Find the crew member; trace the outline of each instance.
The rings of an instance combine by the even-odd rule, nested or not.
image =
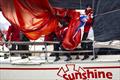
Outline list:
[[[9,41],[18,41],[16,42],[20,41],[20,31],[15,25],[11,25],[10,27],[9,25],[8,31],[6,36],[6,40]],[[10,48],[10,50],[19,50],[19,45],[13,44],[12,45]],[[15,56],[17,54],[14,53],[10,53],[11,56]],[[9,46],[8,44],[7,46]]]
[[[83,41],[87,40],[88,35],[89,31],[92,26],[93,20],[93,16],[92,18],[93,14],[93,10],[91,6],[89,5],[87,5],[87,8],[85,10],[85,15],[87,16],[87,20],[84,27],[84,31],[82,41]],[[81,45],[81,47],[85,50],[87,50],[92,47],[92,42],[88,43],[82,42]],[[89,58],[89,56],[87,52],[83,54],[85,55],[84,56],[82,60],[84,60],[88,58]]]

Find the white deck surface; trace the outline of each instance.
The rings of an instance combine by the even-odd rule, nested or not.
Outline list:
[[[19,58],[21,57],[10,57],[7,59],[2,58],[4,57],[0,57],[0,63],[3,64],[5,63],[10,64],[8,63],[15,64],[34,64],[49,63],[89,63],[93,62],[91,63],[96,62],[112,62],[117,61],[115,62],[120,61],[120,55],[98,55],[98,58],[94,60],[92,60],[90,59],[94,56],[90,56],[88,59],[84,60],[81,60],[81,58],[83,58],[84,57],[80,55],[80,59],[78,59],[76,61],[75,56],[72,56],[72,60],[68,61],[63,61],[67,58],[64,56],[59,56],[62,58],[58,61],[54,62],[55,57],[48,57],[48,61],[47,59],[46,61],[44,56],[34,56],[24,59]]]

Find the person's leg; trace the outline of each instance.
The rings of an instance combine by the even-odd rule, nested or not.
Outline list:
[[[54,51],[59,51],[60,44],[54,44]],[[60,60],[59,53],[55,53],[55,57],[56,57],[54,61],[56,61]]]
[[[11,50],[9,51],[16,50],[16,45],[14,44],[13,43],[11,48],[9,49]],[[10,53],[11,56],[15,56],[15,53],[11,53],[11,52]]]
[[[84,50],[88,50],[88,48],[87,43],[84,43],[84,41],[81,45],[82,49]],[[81,60],[85,60],[85,59],[89,58],[88,52],[86,52],[85,51],[84,56]]]
[[[89,40],[91,42],[84,43],[81,45],[84,51],[85,50],[93,50],[93,42]],[[88,58],[89,58],[89,53],[92,53],[90,52],[86,52],[83,59],[81,60],[84,60]],[[93,54],[93,51],[92,52]],[[96,59],[96,56],[95,57]]]
[[[18,49],[19,51],[22,50],[22,46],[20,45],[18,45]],[[21,56],[21,53],[18,54]]]
[[[65,54],[67,58],[65,61],[69,61],[72,60],[71,54],[69,53],[65,53]]]
[[[79,54],[80,53],[75,53],[76,57],[75,59],[80,59]],[[75,51],[76,51],[81,49],[75,49]]]
[[[29,51],[29,45],[24,45],[25,49],[24,47],[24,50]],[[24,55],[31,56],[31,53],[27,53]]]
[[[22,45],[18,45],[18,49],[19,51],[22,50]],[[20,53],[20,56],[24,55],[22,54],[24,53]]]
[[[69,53],[64,53],[64,55],[68,58],[64,61],[68,61],[72,60],[71,54]],[[64,51],[68,51],[66,50],[62,47],[60,48]]]
[[[29,45],[21,45],[22,49],[22,50],[27,51],[29,51]],[[20,41],[25,41],[29,42],[30,41],[23,33],[22,36],[22,40]],[[31,53],[23,53],[23,55],[27,58],[29,56],[31,56]]]
[[[88,48],[87,44],[88,43],[82,42],[81,44],[81,46],[83,50],[87,50],[88,49],[87,46]],[[87,40],[88,34],[88,32],[85,32],[84,31],[82,40],[83,41]],[[81,59],[84,60],[86,59],[89,58],[89,56],[87,52],[85,52],[84,55],[85,56]],[[85,31],[86,27],[84,30]]]
[[[86,40],[88,35],[88,32],[84,32],[83,34],[82,41]]]
[[[21,58],[24,59],[24,58],[28,58],[28,55],[25,55],[28,53],[20,53]],[[19,50],[24,50],[25,51],[26,50],[26,46],[24,45],[19,45]]]

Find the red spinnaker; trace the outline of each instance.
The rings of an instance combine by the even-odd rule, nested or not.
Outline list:
[[[38,39],[41,35],[48,35],[52,33],[52,32],[56,32],[56,31],[58,28],[59,19],[58,18],[57,13],[53,7],[49,4],[48,0],[0,0],[0,4],[2,11],[3,14],[6,18],[11,24],[16,26],[22,31],[23,31],[26,36],[30,39],[34,40]],[[62,44],[65,49],[71,50],[75,49],[80,42],[80,38],[81,36],[80,29],[76,34],[76,31],[80,23],[79,18],[80,14],[74,10],[67,10],[67,13],[65,15],[69,15],[67,16],[71,17],[69,21],[68,30],[67,29],[64,35],[64,38],[62,40],[63,43]],[[63,15],[65,14],[61,14]]]

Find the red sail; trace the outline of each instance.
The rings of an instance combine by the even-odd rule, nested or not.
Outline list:
[[[57,20],[54,15],[54,13],[53,9],[48,2],[48,0],[8,0],[10,1],[6,0],[0,0],[0,4],[1,4],[2,11],[4,15],[10,22],[11,23],[19,27],[19,29],[23,31],[29,38],[34,40],[39,38],[41,35],[45,35],[50,33],[54,31],[57,26],[58,21]]]
[[[55,11],[58,10],[54,8],[49,4],[48,0],[8,0],[0,0],[0,4],[2,11],[4,15],[11,24],[16,26],[25,33],[26,36],[30,39],[34,40],[38,39],[41,35],[48,35],[52,33],[52,32],[56,32],[57,28],[58,30],[59,17],[63,18],[65,14],[66,15],[70,17],[69,21],[68,30],[65,30],[64,35],[64,37],[62,39],[62,45],[65,49],[69,49],[70,50],[75,49],[80,42],[80,38],[81,34],[79,29],[76,34],[76,31],[80,23],[79,18],[80,14],[74,10],[64,10],[64,9],[59,11],[59,12],[61,16],[55,16],[59,14]]]
[[[81,41],[81,30],[79,30],[81,29],[77,30],[79,26],[80,22],[75,20],[72,20],[69,25],[69,27],[66,34],[62,44],[64,48],[68,50],[72,50],[76,48]]]
[[[67,9],[65,10],[59,11],[59,16],[64,17],[67,15],[66,19],[63,21],[69,22],[68,26],[65,27],[65,26],[58,30],[57,31],[56,33],[59,38],[63,38],[61,39],[62,41],[62,45],[65,49],[70,50],[72,50],[76,48],[81,41],[81,30],[79,29],[80,21],[79,19],[80,13],[75,11],[76,10],[68,9],[70,10]]]

